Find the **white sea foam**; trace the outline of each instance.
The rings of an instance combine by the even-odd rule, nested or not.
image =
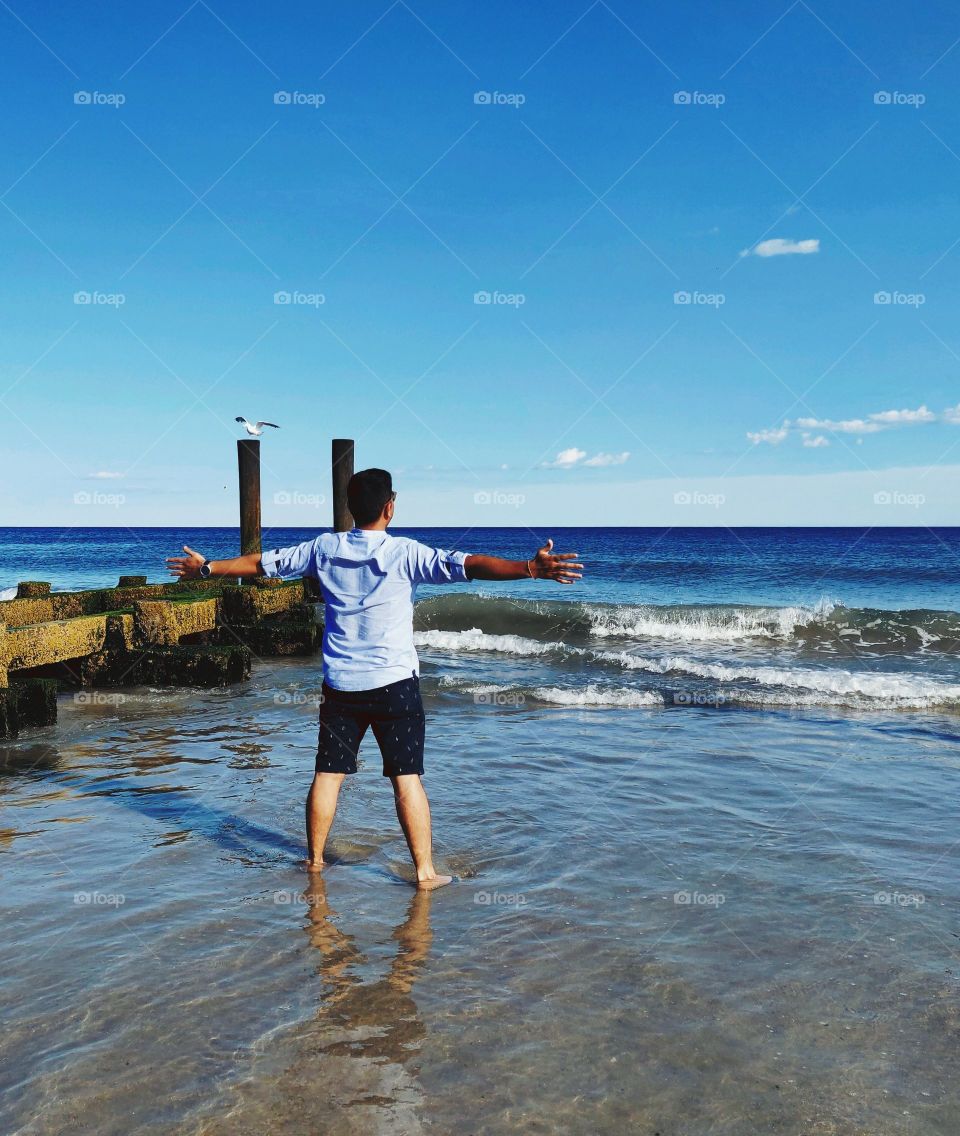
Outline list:
[[[589,607],[585,610],[590,622],[590,634],[599,637],[659,638],[682,641],[730,642],[754,638],[790,639],[798,628],[829,616],[837,605],[825,599],[813,607],[791,606],[780,608],[712,608],[662,609],[647,607],[634,607],[609,609]]]
[[[0,589],[0,601],[10,600],[16,598],[18,590],[16,586],[9,587]]]
[[[550,652],[586,659],[632,671],[642,671],[663,676],[674,675],[710,680],[719,684],[747,683],[799,693],[792,701],[798,704],[812,704],[819,700],[837,704],[853,701],[885,704],[902,708],[920,708],[945,704],[960,704],[960,686],[911,673],[856,672],[842,669],[759,665],[731,665],[703,661],[686,656],[674,655],[655,658],[636,654],[578,647],[558,642],[546,643],[516,635],[487,635],[476,627],[467,631],[435,631],[418,633],[415,637],[416,645],[454,652],[491,652],[530,657],[541,656]],[[760,697],[751,690],[734,692],[722,689],[724,700],[758,703],[774,699]],[[785,704],[789,696],[780,695],[776,704]]]

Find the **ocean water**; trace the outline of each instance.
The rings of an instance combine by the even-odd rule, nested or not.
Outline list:
[[[338,861],[315,883],[300,871],[302,799],[312,772],[320,659],[257,660],[249,683],[219,691],[133,689],[61,698],[59,724],[0,745],[0,865],[6,933],[0,952],[6,1003],[0,1045],[1,1130],[28,1133],[564,1133],[956,1135],[960,1124],[955,1068],[960,1029],[960,929],[956,786],[960,752],[960,530],[473,530],[402,530],[436,545],[526,558],[548,536],[586,561],[586,579],[574,588],[534,582],[421,590],[415,622],[428,722],[427,772],[439,865],[459,877],[451,888],[420,896],[407,884],[406,852],[372,738],[364,742],[361,772],[346,785],[331,844]],[[0,589],[43,578],[58,588],[105,586],[123,572],[165,579],[163,560],[185,542],[213,557],[233,554],[233,530],[0,529]],[[292,544],[313,532],[273,529],[264,545]]]

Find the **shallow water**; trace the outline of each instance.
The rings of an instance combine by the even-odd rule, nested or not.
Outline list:
[[[270,660],[246,687],[214,692],[125,692],[121,703],[80,704],[64,697],[58,726],[2,747],[6,1024],[1,1040],[4,1132],[370,1132],[955,1133],[960,1097],[953,1074],[960,1021],[957,979],[956,735],[954,721],[931,712],[841,716],[834,711],[537,708],[477,703],[442,686],[438,663],[424,662],[430,737],[428,768],[440,864],[461,877],[450,889],[420,897],[402,880],[407,858],[374,748],[345,792],[332,843],[339,860],[314,889],[300,870],[300,809],[313,753],[315,663]]]
[[[312,771],[320,660],[263,660],[248,683],[223,691],[132,690],[61,695],[58,725],[0,745],[0,850],[4,1027],[0,1035],[0,1131],[15,1133],[598,1133],[957,1136],[960,1106],[955,1070],[960,1028],[957,825],[960,599],[950,573],[958,532],[711,534],[575,534],[594,573],[579,591],[503,589],[495,601],[461,591],[423,596],[416,620],[428,721],[427,783],[433,807],[439,867],[458,875],[454,886],[423,896],[408,886],[407,854],[372,739],[364,743],[362,771],[346,785],[332,841],[337,860],[316,885],[300,870],[302,799]],[[169,553],[170,532],[87,534],[48,530],[64,552],[61,586],[104,585],[102,547],[112,541],[120,572],[143,570],[143,548]],[[512,553],[531,543],[530,532],[437,535],[434,543]],[[11,561],[12,580],[30,577],[38,541]]]

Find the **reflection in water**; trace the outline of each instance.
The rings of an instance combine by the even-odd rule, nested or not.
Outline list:
[[[307,930],[311,944],[323,954],[318,970],[327,990],[317,1020],[325,1034],[328,1028],[333,1036],[321,1042],[320,1049],[326,1054],[353,1055],[401,1063],[417,1050],[427,1033],[411,991],[429,955],[433,934],[429,922],[432,891],[415,891],[404,920],[391,934],[398,947],[386,974],[375,981],[364,981],[358,972],[368,961],[356,945],[354,937],[341,930],[333,920],[337,913],[329,906],[324,878],[316,874],[305,892],[309,915]]]

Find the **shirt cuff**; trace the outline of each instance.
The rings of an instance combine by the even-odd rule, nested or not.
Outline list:
[[[277,566],[279,558],[279,548],[261,553],[261,564],[265,576],[270,577],[277,577],[279,573]]]
[[[452,580],[458,582],[468,582],[469,578],[466,571],[465,564],[465,560],[469,554],[463,552],[455,551],[450,554],[446,561],[450,568]]]

